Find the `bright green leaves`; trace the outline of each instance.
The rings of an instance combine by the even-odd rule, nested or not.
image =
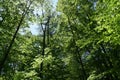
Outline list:
[[[76,41],[76,45],[81,48],[83,48],[91,43],[93,41],[90,39],[81,39]]]
[[[39,80],[40,78],[36,76],[37,74],[37,72],[33,71],[29,71],[31,72],[26,72],[24,78],[26,79]]]
[[[63,32],[65,33],[63,34],[68,33],[72,36],[69,36],[71,40],[71,42],[67,42],[68,45],[69,43],[69,47],[66,48],[70,51],[69,54],[70,56],[70,53],[74,53],[75,56],[76,52],[76,47],[79,47],[80,51],[80,55],[85,55],[87,54],[87,59],[84,57],[82,57],[86,62],[83,61],[86,68],[88,68],[90,72],[95,71],[100,74],[91,74],[89,78],[88,79],[91,77],[91,79],[89,80],[99,79],[97,78],[102,79],[105,77],[103,76],[109,76],[106,74],[112,74],[108,71],[104,70],[99,73],[99,71],[100,70],[96,69],[99,65],[97,62],[101,61],[102,66],[100,67],[105,68],[105,65],[111,64],[110,63],[106,61],[108,60],[104,61],[102,59],[106,58],[111,60],[110,55],[107,55],[111,53],[110,50],[114,49],[109,45],[119,45],[119,29],[120,31],[119,24],[119,10],[118,10],[120,1],[114,0],[115,1],[109,0],[111,1],[105,0],[96,1],[92,0],[91,1],[83,0],[85,1],[81,0],[80,1],[76,0],[69,1],[67,0],[59,0],[58,5],[58,11],[60,11],[63,18],[60,18],[64,20],[62,20],[60,25],[61,25],[61,33],[66,30],[68,30],[68,32]],[[92,66],[89,64],[93,63],[97,64],[93,66]],[[86,66],[90,65],[92,70],[91,70]],[[64,59],[68,62],[70,60]],[[102,58],[104,54],[105,57],[104,58]],[[72,72],[70,73],[74,74],[76,73]],[[102,43],[104,46],[101,47]],[[68,67],[72,66],[74,65],[68,65],[70,66]],[[89,54],[86,53],[87,51]],[[70,59],[73,60],[73,58]],[[78,63],[73,64],[75,65],[76,64]],[[108,57],[105,56],[110,56]],[[65,34],[64,36],[66,36]],[[68,56],[67,58],[69,58]],[[78,67],[77,65],[76,67]],[[107,46],[108,45],[110,46]],[[95,68],[92,68],[93,67]],[[96,66],[96,68],[95,67]]]
[[[41,63],[43,62],[43,57],[39,56],[36,56],[32,64],[32,67],[35,68],[39,68]]]
[[[116,0],[58,0],[57,11],[60,12],[56,12],[51,3],[51,0],[34,0],[33,3],[28,11],[30,13],[25,16],[25,18],[23,21],[21,30],[24,29],[23,34],[19,33],[16,38],[10,53],[8,60],[5,64],[3,71],[4,73],[3,77],[0,76],[0,80],[4,78],[6,80],[10,79],[15,80],[26,80],[24,79],[33,80],[38,80],[42,79],[47,80],[120,80],[119,74],[120,70],[119,60],[120,54],[119,56],[120,48],[119,50],[120,40],[120,16],[119,11],[120,5],[120,1]],[[2,59],[5,51],[13,35],[20,20],[22,12],[27,9],[25,5],[29,6],[30,0],[5,0],[4,2],[0,1],[0,8],[4,10],[0,10],[0,18],[1,16],[0,25],[0,59]],[[40,35],[38,36],[32,35],[31,32],[26,30],[30,23],[36,21],[40,26]],[[45,38],[42,32],[42,25],[47,28],[45,34]],[[48,23],[46,23],[48,20],[50,16],[50,19]],[[43,74],[43,78],[39,75]]]
[[[97,80],[106,79],[106,76],[109,75],[110,72],[108,71],[104,72],[100,74],[96,75],[96,71],[93,71],[90,76],[89,76],[87,80],[95,80],[99,79]]]
[[[106,2],[100,3],[99,3],[97,8],[100,9],[102,8],[98,8],[100,4],[104,4],[106,7],[104,11],[102,9],[103,12],[96,13],[99,14],[95,16],[95,20],[97,21],[97,25],[98,25],[95,29],[95,31],[100,34],[101,34],[101,37],[99,38],[101,38],[99,42],[97,43],[102,42],[109,42],[113,44],[119,41],[119,33],[120,29],[119,26],[119,21],[120,17],[118,16],[120,16],[118,11],[120,10],[116,9],[119,7],[113,3],[117,3],[119,5],[120,2],[115,0],[113,1],[108,1],[109,4],[104,3]]]

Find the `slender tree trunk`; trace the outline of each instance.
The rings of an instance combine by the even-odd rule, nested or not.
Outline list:
[[[6,50],[4,54],[5,54],[3,58],[0,63],[0,73],[2,69],[4,64],[7,59],[11,49],[15,39],[21,25],[24,17],[22,15],[22,17],[18,26],[14,35],[13,36],[12,40],[11,40],[10,44]]]
[[[70,21],[70,18],[68,16],[68,23],[70,26],[71,32],[73,36],[73,41],[75,46],[74,46],[76,49],[76,55],[78,59],[77,62],[78,60],[80,64],[82,69],[83,75],[84,75],[83,80],[87,80],[87,77],[85,69],[83,63],[81,59],[81,57],[79,53],[79,48],[77,47],[75,42],[77,41],[75,40],[76,34],[72,31],[75,30],[71,28],[73,28]]]
[[[45,51],[46,41],[45,42],[46,38],[46,33],[45,35],[46,31],[46,27],[43,31],[43,43],[42,54],[42,58],[44,58]],[[40,78],[43,79],[43,72],[42,74],[43,70],[43,61],[40,65]]]
[[[50,17],[48,17],[48,19],[46,23],[45,24],[45,28],[43,28],[43,24],[41,22],[41,26],[43,31],[43,43],[42,54],[43,59],[44,57],[46,44],[46,31],[47,33],[47,42],[49,45],[49,25]],[[43,72],[42,74],[43,70],[43,60],[42,63],[40,65],[40,78],[43,79]],[[42,13],[43,13],[43,12],[42,11]],[[44,18],[44,15],[43,16]]]
[[[4,58],[0,61],[0,73],[8,57],[13,44],[19,30],[21,25],[22,25],[22,23],[25,17],[28,12],[26,11],[28,11],[31,4],[30,4],[25,11],[26,12],[23,12],[22,16],[19,23],[18,24],[17,28],[10,43],[4,54],[6,54],[2,57]]]
[[[81,58],[78,48],[77,46],[76,49],[77,54],[76,52],[78,60],[81,66],[82,71],[84,76],[83,75],[83,80],[87,80],[87,75],[85,70],[84,65]]]
[[[49,32],[50,34],[49,28],[49,24],[48,22],[47,33],[47,45],[49,45],[49,37],[50,39],[49,34],[50,36]]]

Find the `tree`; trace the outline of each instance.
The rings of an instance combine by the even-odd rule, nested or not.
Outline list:
[[[10,0],[2,0],[0,3],[0,42],[0,68],[1,72],[0,77],[1,80],[19,80],[23,79],[32,80],[86,80],[120,80],[119,58],[120,60],[119,50],[120,52],[119,45],[119,11],[120,1],[116,0],[70,0],[58,0],[57,9],[53,8],[51,0],[36,0],[32,1],[20,0],[14,0],[14,2]],[[29,30],[29,25],[32,23],[37,23],[39,27],[39,35],[33,35]]]

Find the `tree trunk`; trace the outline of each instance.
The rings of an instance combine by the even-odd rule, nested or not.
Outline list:
[[[46,34],[46,30],[47,29],[43,30],[43,43],[42,54],[42,58],[44,58],[45,48],[45,43],[46,45],[45,39],[46,41],[46,37],[45,32]],[[43,61],[40,65],[40,78],[43,79],[43,73],[42,75],[43,67]]]
[[[27,12],[29,9],[32,2],[31,2],[29,6],[26,8],[25,12],[23,12],[22,16],[19,23],[18,24],[17,28],[10,43],[4,54],[6,54],[2,57],[4,58],[0,61],[0,72],[1,72],[4,65],[8,57],[13,44],[19,30],[21,25],[22,25],[22,23],[25,17],[28,12]]]
[[[80,55],[78,47],[76,47],[76,50],[77,54],[76,52],[78,60],[81,66],[82,71],[84,76],[83,75],[83,80],[87,80],[87,75],[85,70],[84,65],[81,58],[81,55]]]

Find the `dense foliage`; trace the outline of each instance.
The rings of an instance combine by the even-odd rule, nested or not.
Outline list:
[[[120,80],[120,42],[119,44],[120,38],[120,0],[58,0],[57,4],[55,8],[52,0],[1,0],[0,3],[0,80]],[[39,28],[39,35],[33,35],[29,29],[32,24],[37,24]]]

